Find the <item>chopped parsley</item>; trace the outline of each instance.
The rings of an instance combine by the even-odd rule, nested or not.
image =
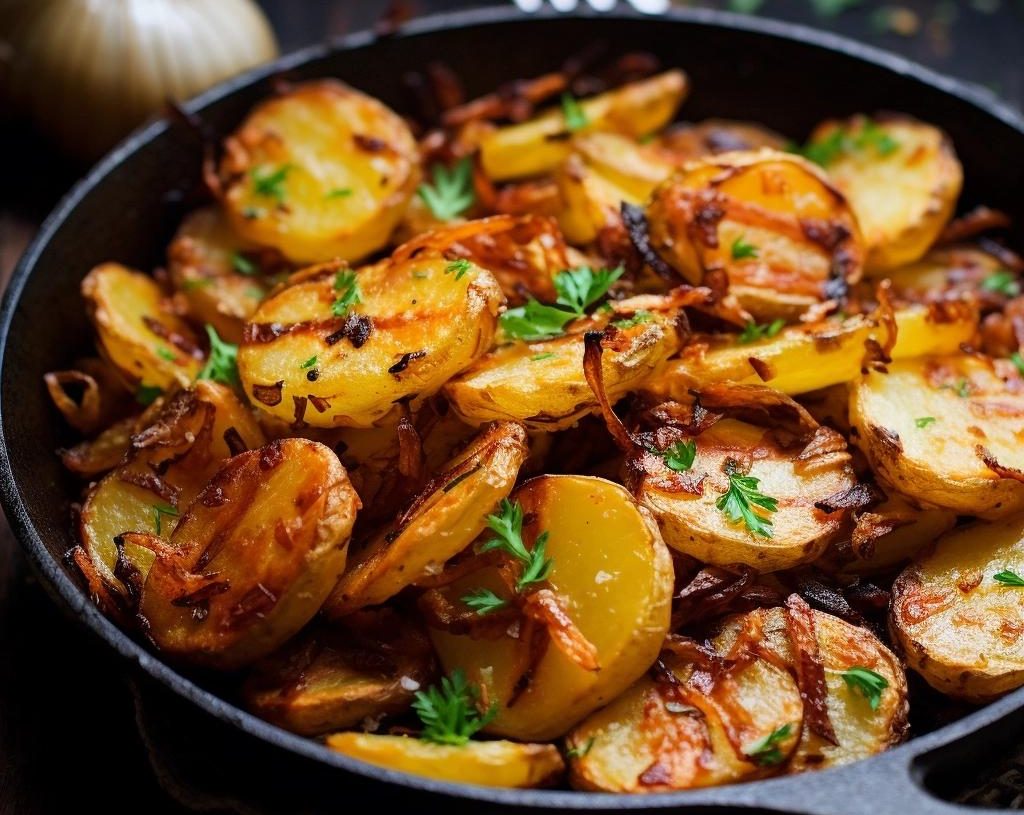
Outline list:
[[[1014,273],[1006,269],[1002,269],[995,272],[983,280],[980,285],[983,290],[999,294],[1009,298],[1018,297],[1021,293],[1021,286],[1019,281]]]
[[[438,220],[447,221],[458,217],[471,207],[476,200],[472,179],[473,166],[471,158],[465,157],[450,169],[441,164],[435,164],[431,170],[432,184],[421,184],[416,192]]]
[[[531,361],[539,361],[556,357],[557,355],[550,352],[541,353],[531,356]]]
[[[525,305],[507,310],[500,318],[501,326],[505,334],[512,338],[528,341],[548,339],[562,335],[565,327],[571,320],[585,315],[586,309],[606,295],[611,286],[625,272],[622,266],[611,269],[603,268],[596,271],[586,265],[558,272],[553,281],[557,294],[556,305],[545,305],[530,297]]]
[[[507,606],[507,602],[488,589],[482,588],[474,591],[460,598],[462,602],[471,608],[475,609],[477,614],[482,616]]]
[[[573,746],[566,751],[566,758],[573,759],[585,757],[591,750],[595,741],[595,737],[590,737],[580,746]]]
[[[318,357],[317,355],[314,355],[300,365],[301,369],[307,369],[311,368],[316,364]]]
[[[196,277],[185,280],[182,286],[183,290],[187,292],[212,285],[213,281],[209,278]]]
[[[891,136],[881,127],[871,119],[865,119],[859,131],[851,132],[842,127],[836,127],[824,138],[810,142],[801,148],[795,146],[794,151],[825,168],[839,159],[842,155],[872,149],[881,157],[889,156],[900,148],[900,143]]]
[[[576,132],[588,126],[589,120],[585,112],[577,99],[571,93],[565,92],[561,98],[561,106],[566,128],[569,132]]]
[[[1019,373],[1024,377],[1024,359],[1019,352],[1014,352],[1009,358]]]
[[[154,520],[154,528],[157,535],[162,534],[162,520],[164,516],[171,518],[179,518],[179,512],[175,507],[168,505],[152,505]]]
[[[747,475],[743,475],[736,471],[734,463],[729,460],[727,467],[729,486],[726,492],[720,496],[716,502],[716,507],[725,514],[732,523],[743,522],[751,533],[760,537],[769,538],[773,536],[771,519],[765,514],[777,512],[777,499],[766,496],[759,491],[759,478]]]
[[[741,234],[731,245],[731,255],[733,260],[755,259],[759,257],[759,251],[756,246],[746,241]]]
[[[755,741],[744,748],[743,752],[756,763],[762,766],[774,766],[783,762],[784,758],[779,745],[792,734],[792,725],[788,722],[764,737]]]
[[[346,198],[352,195],[353,191],[352,188],[339,188],[333,189],[326,194],[324,199],[330,200]]]
[[[558,295],[556,303],[569,309],[579,316],[584,315],[586,309],[606,295],[611,285],[621,277],[625,269],[621,265],[612,269],[604,268],[594,271],[587,265],[561,271],[554,277],[554,285]]]
[[[529,341],[549,339],[563,334],[565,325],[575,318],[574,314],[554,306],[545,305],[531,298],[524,306],[509,309],[500,316],[500,324],[503,331],[508,337]]]
[[[176,358],[173,352],[165,347],[159,346],[156,350],[157,355],[164,360],[173,362]]]
[[[161,387],[140,384],[135,395],[135,399],[140,405],[147,406],[151,405],[156,399],[162,395],[163,391]]]
[[[237,251],[232,253],[231,258],[231,264],[233,269],[240,274],[247,276],[252,276],[256,274],[258,270],[256,265],[242,253]]]
[[[843,680],[852,692],[857,692],[867,700],[872,710],[877,710],[880,704],[882,693],[889,685],[888,680],[877,672],[861,666],[854,666],[842,673]]]
[[[785,326],[785,321],[780,318],[768,324],[760,325],[752,321],[747,323],[743,330],[737,338],[737,342],[741,344],[749,344],[764,339],[776,336]]]
[[[936,422],[936,417],[926,416],[924,417],[920,417],[915,419],[915,424],[917,428],[922,429],[927,427],[932,424]]]
[[[549,534],[545,531],[536,537],[532,550],[527,549],[522,537],[523,511],[520,503],[502,499],[500,506],[500,513],[487,515],[487,525],[497,536],[482,544],[477,551],[481,553],[494,550],[500,550],[512,556],[523,565],[523,571],[516,584],[516,591],[521,592],[529,585],[547,580],[554,562],[544,555]]]
[[[696,455],[696,442],[691,439],[679,441],[664,450],[658,450],[654,448],[648,448],[650,452],[662,458],[669,469],[678,472],[683,472],[691,469]]]
[[[650,322],[654,319],[654,315],[650,312],[645,310],[639,310],[630,317],[614,321],[610,324],[619,329],[627,329],[642,324]]]
[[[424,691],[416,691],[412,706],[424,725],[419,738],[435,743],[460,746],[467,743],[473,735],[494,719],[498,711],[497,703],[492,704],[489,710],[482,715],[476,706],[479,695],[477,688],[470,685],[461,669],[456,669],[450,676],[442,678],[439,686],[432,686]]]
[[[1004,585],[1015,587],[1024,587],[1024,578],[1021,577],[1013,571],[1004,569],[1004,570],[994,575],[993,579]]]
[[[286,196],[284,186],[288,174],[292,168],[290,164],[285,164],[275,170],[267,167],[257,167],[250,172],[254,193],[258,196],[274,199],[279,205],[284,202]]]
[[[969,398],[972,388],[970,384],[966,378],[961,377],[954,383],[947,383],[940,386],[940,389],[947,389],[952,390],[961,398]]]
[[[342,269],[336,273],[333,289],[339,293],[331,306],[332,314],[337,317],[345,316],[351,307],[362,302],[356,273],[349,269]]]
[[[240,382],[237,364],[238,345],[222,341],[213,326],[207,324],[205,328],[210,341],[210,351],[206,363],[197,376],[197,380],[211,380],[231,386],[237,386]]]
[[[445,274],[455,272],[455,280],[460,280],[463,276],[469,272],[472,266],[471,262],[468,259],[460,258],[449,262],[445,268]]]

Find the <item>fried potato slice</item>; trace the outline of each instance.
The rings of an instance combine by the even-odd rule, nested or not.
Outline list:
[[[513,489],[519,470],[529,453],[525,428],[515,422],[498,422],[483,431],[432,480],[389,528],[385,529],[360,551],[354,554],[353,562],[332,593],[324,608],[328,617],[336,619],[363,607],[380,604],[421,578],[440,572],[445,563],[468,546],[486,526],[486,518]]]
[[[564,771],[564,762],[556,747],[550,744],[526,744],[508,741],[471,741],[462,745],[442,745],[409,737],[345,732],[328,736],[325,744],[332,749],[376,766],[445,781],[491,787],[524,788],[552,785]]]
[[[682,123],[670,126],[653,143],[659,151],[670,156],[679,164],[712,155],[741,151],[750,151],[766,148],[780,151],[785,150],[789,140],[757,123],[723,119],[709,119],[694,123]]]
[[[904,496],[894,492],[880,504],[858,514],[852,535],[851,548],[854,559],[841,566],[845,574],[874,574],[886,571],[911,559],[920,551],[954,527],[957,515],[950,510],[937,508],[922,509]]]
[[[948,532],[906,568],[894,582],[890,607],[890,629],[911,668],[920,674],[930,685],[944,694],[976,703],[987,702],[1024,684],[1024,594],[1012,576],[1024,574],[1024,516],[1018,515],[992,522],[980,522]],[[1007,576],[1007,584],[996,579],[1000,574]]]
[[[672,673],[659,681],[643,677],[617,699],[582,722],[568,736],[570,782],[574,788],[625,793],[645,793],[712,786],[760,777],[777,772],[799,743],[804,709],[797,684],[786,669],[762,659],[740,639],[731,654],[710,654],[706,665],[664,656],[665,670]],[[771,739],[770,746],[757,750]]]
[[[286,272],[288,267],[274,250],[262,249],[241,237],[234,231],[220,207],[210,206],[198,209],[186,216],[167,250],[168,270],[173,284],[187,302],[189,312],[196,320],[212,325],[221,338],[236,344],[241,340],[243,325],[272,286],[267,274]]]
[[[543,531],[548,534],[545,553],[553,562],[546,584],[564,603],[564,612],[593,648],[598,670],[587,670],[551,643],[523,679],[530,663],[532,643],[513,638],[506,630],[498,638],[482,639],[432,628],[430,634],[446,674],[462,668],[470,682],[480,686],[488,704],[497,703],[498,715],[486,728],[489,733],[524,740],[548,740],[562,735],[582,718],[614,698],[645,672],[657,656],[668,627],[673,578],[672,559],[653,520],[620,485],[598,478],[574,475],[537,476],[513,493],[524,513],[523,540],[530,549]],[[461,605],[461,598],[480,587],[507,592],[495,566],[489,566],[452,583],[442,591],[454,605]],[[523,622],[507,628],[521,633],[530,626]]]
[[[516,342],[496,348],[446,384],[443,392],[462,419],[474,425],[501,419],[520,421],[531,430],[554,431],[570,427],[585,415],[598,412],[598,403],[585,379],[583,365],[585,331],[603,329],[609,322],[608,315],[596,315],[573,323],[567,336],[536,342]],[[618,328],[615,343],[601,356],[607,394],[613,402],[657,374],[680,345],[673,316],[646,311],[644,320]],[[627,301],[623,301],[615,308],[629,310]]]
[[[990,359],[960,354],[897,361],[888,366],[888,373],[870,371],[851,386],[850,419],[856,430],[855,442],[866,455],[880,482],[929,506],[945,507],[958,513],[993,518],[1024,508],[1024,454],[1020,442],[1020,421],[1024,413],[1024,396],[997,376]]]
[[[824,674],[824,704],[837,743],[831,744],[809,726],[810,706],[816,704],[805,695],[805,718],[799,744],[786,765],[787,771],[793,773],[838,766],[869,757],[899,743],[906,734],[908,709],[906,675],[897,657],[868,630],[847,623],[831,615],[805,607],[805,628],[813,628],[814,639],[807,644],[817,646],[817,654],[808,657],[806,651],[793,646],[793,609],[760,609],[730,619],[723,624],[721,632],[712,642],[718,651],[734,648],[737,639],[754,637],[760,654],[798,672],[798,658],[820,664]],[[878,674],[886,683],[880,694],[877,709],[872,708],[869,699],[851,687],[843,676],[852,668],[865,668]]]
[[[661,457],[642,451],[629,476],[631,489],[639,502],[653,513],[669,546],[703,562],[717,565],[746,564],[763,573],[789,568],[815,560],[841,531],[849,512],[841,508],[829,513],[817,506],[831,503],[826,499],[847,493],[856,483],[843,438],[832,431],[822,453],[813,449],[818,437],[810,443],[793,445],[786,434],[780,438],[775,431],[726,417],[696,436],[696,456],[688,473],[672,471]],[[758,480],[757,492],[776,500],[776,512],[763,512],[752,505],[751,510],[769,527],[760,535],[741,520],[735,522],[716,504],[736,488],[728,469]]]
[[[323,79],[298,85],[257,105],[225,144],[225,154],[219,169],[223,202],[230,221],[239,234],[260,245],[273,246],[295,263],[315,263],[337,258],[357,260],[384,246],[401,218],[419,181],[419,156],[414,137],[403,119],[377,100],[335,80]]]
[[[164,294],[152,277],[115,263],[105,263],[93,268],[82,281],[81,291],[90,319],[97,331],[100,350],[133,389],[143,386],[165,390],[174,385],[188,385],[201,370],[203,355],[194,332],[184,321],[164,307]]]
[[[266,720],[291,731],[305,735],[315,735],[356,726],[365,720],[403,712],[411,705],[416,690],[431,683],[436,673],[435,661],[429,640],[422,629],[389,607],[353,615],[344,625],[315,626],[255,666],[243,689],[243,695],[250,710]]]
[[[299,427],[370,426],[394,411],[396,402],[413,398],[420,400],[436,392],[447,381],[490,348],[503,295],[493,275],[468,261],[458,269],[442,256],[425,254],[399,261],[386,260],[354,273],[332,264],[307,271],[299,280],[263,301],[247,326],[237,360],[244,389],[259,409]],[[359,300],[348,307],[344,301],[355,297]]]
[[[688,79],[682,71],[672,70],[649,78],[629,83],[621,87],[578,102],[587,123],[579,132],[607,131],[637,138],[656,132],[672,119],[688,90]],[[480,143],[480,156],[483,169],[492,180],[502,181],[545,173],[555,168],[571,152],[570,133],[563,111],[555,108],[523,123],[501,127],[483,136]]]
[[[655,189],[646,211],[652,248],[692,283],[700,283],[708,271],[725,270],[730,282],[730,291],[758,320],[794,319],[812,305],[836,296],[862,277],[863,249],[856,219],[846,201],[816,166],[791,154],[764,150],[716,155],[689,164]]]
[[[925,301],[956,296],[975,296],[982,290],[984,282],[1005,269],[998,258],[973,246],[967,245],[955,245],[932,249],[918,261],[887,272],[886,277],[891,280],[893,296],[912,301]]]
[[[872,120],[860,115],[843,122],[831,121],[823,123],[812,133],[811,146],[827,150],[823,157],[829,177],[847,197],[860,225],[866,249],[865,267],[869,273],[880,274],[919,259],[933,243],[953,213],[963,182],[962,168],[948,136],[937,128],[907,116],[884,116]]]
[[[344,570],[348,541],[360,502],[335,454],[326,446],[304,439],[284,439],[231,458],[222,466],[182,516],[168,542],[149,534],[126,533],[123,541],[152,549],[156,555],[142,589],[139,613],[149,637],[161,651],[186,660],[224,669],[241,667],[271,653],[302,628],[316,613]]]

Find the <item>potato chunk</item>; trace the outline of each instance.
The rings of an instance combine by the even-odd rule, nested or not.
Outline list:
[[[486,518],[512,490],[520,468],[529,453],[525,429],[516,422],[499,422],[484,430],[432,480],[390,527],[384,530],[354,556],[354,561],[340,581],[325,606],[328,617],[337,618],[363,607],[382,603],[422,577],[440,572],[446,562],[467,547],[486,526]]]
[[[870,632],[822,612],[805,609],[817,648],[816,661],[824,671],[825,703],[836,743],[832,745],[808,725],[808,700],[805,695],[805,720],[799,744],[786,765],[790,773],[838,766],[869,757],[899,743],[906,734],[908,709],[906,676],[898,658]],[[713,642],[717,650],[733,648],[737,640],[757,634],[758,649],[766,656],[797,671],[797,657],[801,652],[793,644],[794,609],[760,609],[729,619]],[[865,668],[879,675],[885,682],[875,709],[866,697],[852,687],[845,677],[851,668]]]
[[[635,82],[579,102],[586,121],[584,132],[609,131],[637,138],[656,132],[671,120],[688,90],[688,79],[682,71],[674,70]],[[553,169],[571,153],[571,142],[560,135],[569,133],[563,111],[555,108],[525,122],[499,128],[483,137],[480,146],[480,156],[484,170],[491,179],[499,181],[540,174]]]
[[[284,439],[236,456],[225,463],[180,519],[168,543],[149,534],[127,533],[123,541],[153,549],[156,556],[142,590],[139,613],[151,641],[168,655],[224,669],[240,667],[270,653],[301,629],[316,613],[344,570],[347,545],[360,503],[339,460],[328,447],[303,439]]]
[[[437,744],[408,737],[345,732],[328,736],[326,743],[331,749],[374,765],[444,781],[492,787],[521,788],[551,785],[564,772],[564,762],[556,747],[550,744],[525,744],[508,741],[469,742],[458,746]]]
[[[842,293],[847,285],[861,279],[863,252],[857,221],[847,203],[815,166],[793,155],[764,150],[759,152],[721,154],[688,164],[655,190],[646,211],[652,247],[692,283],[700,283],[708,271],[724,270],[740,303],[760,320],[798,317],[807,307]]]
[[[194,379],[202,365],[203,354],[193,331],[185,322],[164,307],[164,295],[157,283],[149,276],[114,263],[106,263],[95,267],[82,281],[81,290],[87,311],[97,331],[101,351],[116,368],[131,388],[147,387],[165,390],[176,384],[185,386]]]
[[[404,712],[412,704],[415,691],[433,681],[436,669],[432,648],[424,631],[389,607],[355,615],[344,625],[315,626],[258,665],[243,687],[243,694],[250,709],[262,718],[294,732],[311,735],[357,726],[365,719]]]
[[[315,263],[337,258],[357,260],[384,246],[401,218],[419,181],[417,145],[405,121],[382,103],[335,80],[327,79],[304,83],[259,103],[225,144],[225,156],[220,167],[224,206],[237,232],[257,244],[273,246],[295,263]]]
[[[655,515],[668,545],[701,561],[717,565],[746,564],[763,573],[789,568],[815,560],[840,531],[849,512],[840,509],[829,513],[815,506],[850,490],[856,482],[842,436],[833,433],[826,453],[815,454],[802,444],[785,443],[771,430],[727,417],[696,436],[696,456],[689,471],[682,474],[669,469],[660,458],[641,452],[643,463],[632,471],[640,474],[630,484],[638,501]],[[757,492],[776,501],[776,512],[765,512],[752,505],[751,510],[763,524],[734,521],[718,504],[728,494],[736,494],[738,475],[757,479]]]
[[[659,681],[644,677],[606,707],[591,715],[571,732],[565,741],[570,750],[570,782],[576,788],[617,792],[653,792],[713,786],[768,775],[778,771],[799,743],[804,709],[798,687],[787,670],[759,657],[741,638],[732,653],[712,654],[705,664],[697,664],[669,656],[663,659],[672,676]]]
[[[1024,508],[1024,485],[1018,477],[1024,465],[1024,454],[1020,442],[1020,421],[1024,413],[1024,396],[998,378],[989,359],[962,354],[897,361],[888,366],[888,373],[870,371],[851,387],[850,418],[856,430],[856,440],[881,482],[927,505],[947,508],[959,513],[993,518]]]
[[[757,123],[723,119],[710,119],[695,123],[681,123],[670,126],[654,141],[657,151],[670,155],[678,164],[711,155],[741,151],[750,151],[766,148],[780,151],[785,149],[789,140]]]
[[[1012,577],[1024,574],[1024,516],[1018,515],[992,522],[979,522],[949,532],[904,570],[893,585],[890,622],[891,632],[903,651],[909,666],[940,692],[976,703],[987,702],[1024,684],[1024,594]],[[1009,583],[995,579],[1001,574]]]
[[[486,731],[522,740],[545,740],[560,736],[583,717],[614,698],[646,671],[657,655],[668,627],[673,577],[671,558],[654,522],[621,486],[598,478],[570,475],[534,477],[513,494],[524,512],[523,540],[531,549],[540,533],[547,532],[546,554],[554,562],[546,584],[563,601],[566,615],[594,648],[598,670],[587,670],[551,643],[520,685],[530,660],[530,644],[505,633],[491,640],[431,629],[432,640],[447,674],[462,668],[470,682],[480,686],[488,703],[497,702],[499,712]],[[491,565],[453,583],[443,591],[453,604],[479,587],[503,590],[497,567]],[[520,634],[528,627],[523,623],[509,628]]]
[[[370,426],[394,410],[396,401],[429,396],[490,348],[503,295],[491,274],[467,261],[465,269],[448,270],[452,263],[441,256],[425,254],[401,261],[384,261],[354,273],[332,265],[308,271],[303,278],[264,301],[248,323],[238,357],[239,371],[245,389],[259,409],[299,427]]]
[[[963,180],[962,168],[949,139],[941,130],[906,116],[889,116],[870,120],[862,115],[843,122],[827,121],[812,133],[811,145],[828,149],[822,157],[829,177],[847,197],[861,227],[867,253],[865,265],[869,273],[880,274],[920,258],[931,245],[953,213]]]

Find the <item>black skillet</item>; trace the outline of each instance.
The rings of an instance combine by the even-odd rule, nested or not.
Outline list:
[[[216,679],[178,671],[96,611],[63,555],[72,544],[68,507],[78,491],[52,452],[68,439],[41,386],[43,372],[61,367],[93,343],[78,292],[79,281],[94,264],[112,259],[145,269],[160,263],[173,223],[167,202],[188,200],[200,174],[200,151],[190,129],[160,121],[139,130],[110,154],[57,206],[15,270],[0,312],[0,418],[4,444],[0,459],[0,489],[8,518],[49,592],[87,627],[130,662],[142,683],[156,688],[161,707],[182,712],[148,731],[156,740],[179,744],[177,774],[190,758],[211,777],[246,786],[238,796],[281,811],[331,811],[403,804],[451,813],[511,811],[526,807],[603,811],[663,809],[816,813],[940,813],[961,811],[925,791],[945,788],[953,775],[975,771],[1024,734],[1024,689],[875,758],[840,769],[726,787],[645,797],[534,790],[498,790],[441,783],[364,765],[262,722],[217,695]],[[513,11],[485,10],[421,19],[382,39],[366,32],[308,49],[213,89],[186,106],[218,134],[230,130],[252,104],[269,93],[274,75],[298,79],[335,75],[401,109],[405,103],[400,76],[442,58],[465,80],[471,94],[485,92],[505,81],[557,68],[566,56],[595,41],[605,41],[613,52],[647,50],[690,73],[693,91],[682,112],[688,120],[714,116],[756,120],[794,137],[803,137],[820,119],[861,111],[898,110],[941,125],[952,136],[966,173],[962,207],[983,203],[1008,211],[1017,225],[1016,246],[1024,246],[1024,118],[986,93],[874,49],[794,25],[703,10],[679,10],[659,19],[630,16],[524,17]],[[195,717],[206,723],[207,730],[191,730]]]

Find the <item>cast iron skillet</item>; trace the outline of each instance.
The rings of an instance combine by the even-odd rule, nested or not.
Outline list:
[[[256,752],[270,750],[279,759],[280,784],[306,789],[324,808],[339,809],[355,795],[372,795],[381,805],[403,794],[406,804],[444,807],[445,812],[491,812],[523,807],[598,811],[676,809],[699,811],[739,808],[763,812],[834,813],[938,813],[959,811],[927,793],[952,772],[962,772],[1020,733],[1024,724],[1024,690],[873,759],[835,770],[732,786],[644,797],[533,790],[498,790],[441,783],[365,765],[263,722],[212,693],[213,678],[180,672],[100,615],[63,556],[72,543],[67,506],[78,492],[52,452],[67,440],[42,386],[42,373],[65,365],[93,343],[78,291],[79,281],[93,265],[111,258],[144,269],[158,264],[178,214],[167,202],[188,200],[199,176],[200,151],[189,128],[160,121],[142,128],[111,153],[57,206],[15,270],[0,312],[0,418],[4,445],[0,455],[0,490],[8,519],[50,592],[99,637],[144,673],[216,719],[270,745],[248,741]],[[965,169],[964,207],[983,202],[1011,213],[1019,231],[1024,223],[1024,118],[985,93],[874,49],[803,27],[705,10],[679,10],[660,20],[630,15],[526,18],[513,11],[485,10],[420,19],[385,39],[362,33],[305,50],[214,89],[188,104],[216,134],[230,130],[253,103],[268,94],[275,74],[297,79],[335,75],[401,109],[404,101],[399,77],[433,59],[444,58],[477,94],[508,80],[557,68],[564,57],[595,41],[606,41],[613,52],[644,49],[689,72],[694,89],[682,112],[688,120],[714,116],[754,120],[799,138],[824,117],[889,109],[907,112],[943,126],[953,138]]]

